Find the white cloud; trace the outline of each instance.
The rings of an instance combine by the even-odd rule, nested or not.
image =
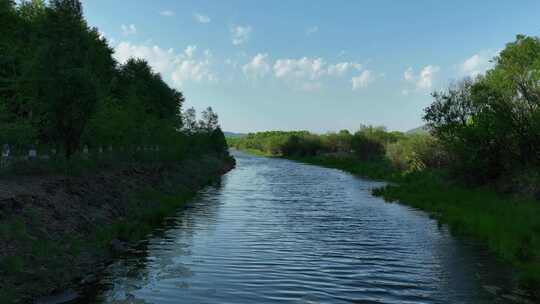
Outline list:
[[[352,85],[352,89],[355,90],[366,88],[373,80],[373,78],[370,70],[363,70],[358,76],[354,77],[351,79]]]
[[[303,57],[299,59],[278,59],[274,65],[274,73],[277,78],[307,78],[313,80],[325,76],[341,77],[351,70],[355,69],[359,71],[362,69],[362,65],[355,62],[342,62],[334,64],[328,64],[321,58],[313,58]]]
[[[403,74],[403,79],[407,82],[413,84],[417,90],[428,90],[432,88],[434,79],[436,75],[440,70],[440,66],[428,65],[422,69],[418,75],[415,75],[412,66],[406,69]],[[404,90],[408,95],[409,91],[408,90]]]
[[[138,58],[145,59],[155,71],[164,74],[167,72],[174,61],[176,56],[173,49],[164,50],[157,46],[139,45],[132,44],[128,42],[120,42],[116,47],[114,56],[117,61],[124,64],[129,58]]]
[[[134,24],[127,25],[123,24],[121,26],[122,34],[127,36],[128,35],[132,35],[137,34],[137,30]]]
[[[270,68],[269,64],[267,62],[268,54],[262,54],[260,53],[253,57],[253,58],[248,64],[244,65],[242,69],[244,74],[249,78],[254,79],[262,78],[269,72]]]
[[[183,52],[177,53],[172,49],[165,50],[155,45],[153,46],[132,44],[128,42],[121,42],[115,49],[114,57],[119,63],[124,63],[131,58],[140,58],[146,60],[153,69],[161,74],[165,80],[170,80],[177,88],[188,81],[198,82],[207,81],[214,81],[218,78],[211,69],[211,53],[207,50],[201,58],[196,57],[197,47],[193,45],[187,46]]]
[[[296,87],[306,91],[314,91],[320,89],[323,85],[322,79],[332,77],[336,78],[341,77],[354,70],[358,71],[362,71],[362,65],[355,62],[341,62],[333,64],[328,64],[321,58],[315,58],[304,57],[297,59],[292,59],[288,58],[276,60],[273,66],[273,70],[274,76],[278,79],[284,80]],[[371,72],[366,70],[361,74],[354,78],[353,85],[355,89],[361,86],[366,86],[372,79]]]
[[[333,65],[329,65],[328,70],[328,74],[331,76],[342,76],[348,72],[351,69],[361,70],[362,69],[362,65],[358,63],[352,62],[342,62]]]
[[[276,78],[307,78],[313,80],[321,77],[326,71],[322,68],[325,64],[321,58],[310,58],[304,57],[299,59],[278,59],[273,66],[274,72]]]
[[[499,51],[487,50],[475,54],[468,58],[463,62],[459,66],[459,72],[461,76],[475,77],[479,75],[484,73],[493,66],[493,62],[491,62],[491,59],[498,55]]]
[[[200,82],[204,80],[212,81],[216,81],[217,79],[216,75],[211,72],[210,67],[210,62],[206,60],[201,61],[189,59],[190,60],[182,60],[178,61],[173,72],[171,76],[174,83],[178,86],[183,85],[185,81],[190,81]]]
[[[205,23],[210,23],[211,21],[210,17],[206,15],[195,13],[194,16],[195,20],[200,23],[207,24]]]
[[[99,37],[101,39],[106,39],[107,34],[105,34],[107,33],[98,29]]]
[[[116,44],[116,40],[108,35],[106,32],[99,30],[98,29],[100,39],[104,39],[108,41],[109,43],[109,45],[114,45]]]
[[[176,85],[180,86],[186,81],[190,81],[200,82],[204,80],[212,81],[216,81],[217,77],[211,70],[211,61],[212,55],[209,50],[205,50],[203,58],[199,59],[195,55],[198,46],[190,45],[184,50],[184,56],[178,56],[175,61],[174,70],[172,73],[172,79]]]
[[[319,29],[318,26],[313,26],[306,29],[306,35],[309,36],[318,32]]]
[[[165,11],[161,11],[160,14],[161,15],[167,17],[171,17],[175,15],[175,12],[170,10],[163,10]]]
[[[419,89],[431,89],[433,84],[433,80],[435,76],[435,74],[441,69],[437,66],[428,65],[421,70],[419,78],[415,86]]]
[[[244,43],[248,41],[250,37],[252,30],[253,29],[249,26],[235,26],[229,31],[231,32],[232,40],[233,45],[239,45]]]

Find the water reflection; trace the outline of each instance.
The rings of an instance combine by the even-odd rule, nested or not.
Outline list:
[[[483,286],[508,284],[508,274],[494,259],[475,243],[453,238],[444,226],[440,226],[423,213],[401,205],[385,203],[371,195],[369,190],[381,183],[360,179],[339,171],[295,163],[286,160],[261,158],[237,153],[238,168],[223,177],[221,184],[206,188],[188,207],[169,219],[165,227],[157,231],[128,255],[109,267],[99,286],[98,295],[85,299],[90,303],[364,303],[492,303],[498,301]]]

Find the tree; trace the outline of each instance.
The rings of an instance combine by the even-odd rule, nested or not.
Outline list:
[[[114,61],[112,57],[112,51],[95,30],[89,29],[83,17],[81,2],[77,0],[55,0],[50,3],[43,29],[45,38],[43,43],[38,50],[34,67],[35,86],[34,99],[40,101],[38,108],[42,127],[40,135],[43,141],[51,141],[61,145],[68,159],[79,148],[81,137],[99,99],[103,98],[108,93],[114,69]]]
[[[196,132],[197,130],[197,124],[196,111],[192,106],[184,111],[182,116],[183,124],[183,130],[191,134]]]
[[[540,38],[519,35],[514,42],[509,43],[495,60],[495,66],[483,76],[473,80],[467,79],[446,91],[434,93],[434,103],[426,109],[424,118],[434,134],[454,159],[452,163],[454,171],[469,179],[480,183],[484,183],[511,176],[514,172],[525,171],[540,167]]]
[[[219,128],[218,115],[213,111],[212,107],[209,107],[203,111],[201,117],[202,115],[202,118],[199,122],[199,128],[207,132],[211,132]]]

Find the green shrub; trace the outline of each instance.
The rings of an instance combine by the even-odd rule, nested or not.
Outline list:
[[[435,138],[429,135],[411,135],[388,145],[386,149],[386,156],[396,168],[404,172],[421,171],[427,168],[439,168],[447,163],[447,156],[443,148]]]

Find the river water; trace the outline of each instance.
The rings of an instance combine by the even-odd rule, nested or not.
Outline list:
[[[166,224],[124,257],[108,267],[97,288],[86,301],[90,303],[375,303],[491,303],[498,302],[486,286],[507,286],[509,275],[486,250],[474,242],[453,237],[445,226],[441,226],[424,213],[400,204],[388,203],[371,195],[370,190],[383,184],[359,178],[337,170],[318,167],[280,159],[265,158],[234,152],[238,167],[223,177],[220,183],[206,188],[182,210],[167,220]]]

